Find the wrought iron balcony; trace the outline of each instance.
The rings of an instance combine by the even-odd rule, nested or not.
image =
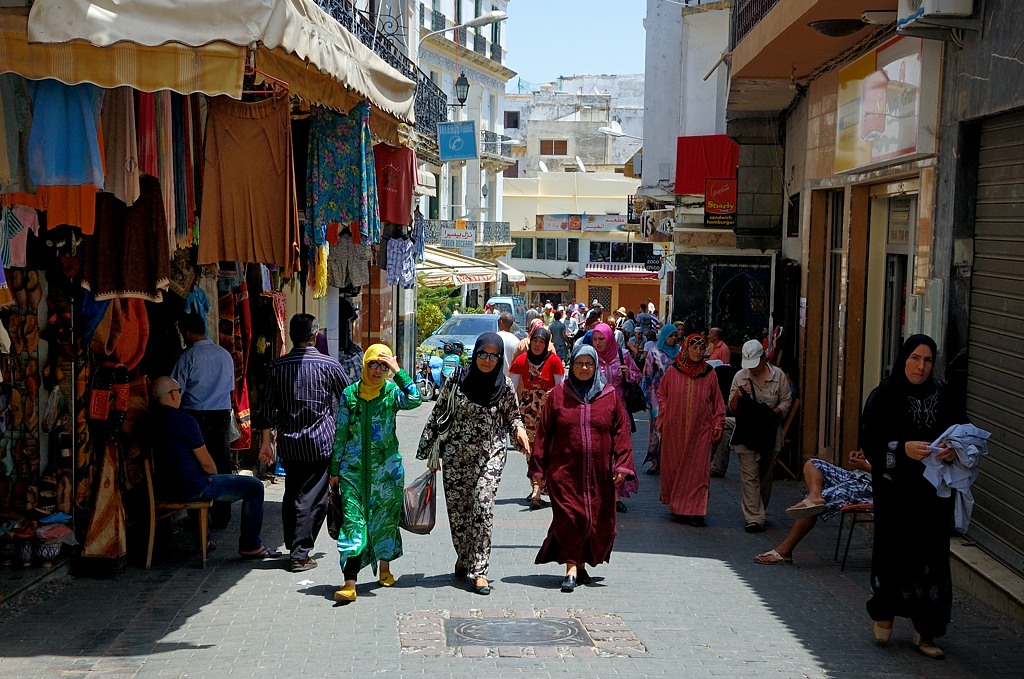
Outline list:
[[[454,30],[455,40],[459,45],[463,46],[467,46],[468,40],[468,32],[465,27],[461,27]]]
[[[448,121],[447,95],[423,72],[419,70],[417,85],[415,106],[416,120],[416,128],[425,134],[435,135],[437,130],[437,123]]]
[[[750,32],[768,13],[780,0],[736,0],[733,15],[733,46],[740,42],[746,34]]]
[[[492,42],[490,50],[490,59],[498,63],[502,63],[502,48],[500,44]]]
[[[510,137],[485,130],[481,130],[481,152],[487,154],[491,154],[512,160],[512,147],[518,145],[518,142]]]
[[[446,19],[443,13],[439,12],[431,11],[431,31],[436,31],[443,30],[446,26]]]
[[[473,49],[478,53],[486,56],[487,52],[486,48],[487,40],[482,34],[476,33],[474,36],[474,40]]]
[[[466,221],[466,229],[475,232],[475,244],[481,246],[512,245],[509,222],[480,221]],[[445,229],[456,229],[457,223],[453,220],[423,220],[426,245],[445,247],[442,236]]]

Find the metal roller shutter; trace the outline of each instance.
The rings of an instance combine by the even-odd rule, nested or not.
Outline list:
[[[1024,574],[1024,112],[995,117],[983,124],[981,135],[971,295],[967,410],[971,419],[977,425],[992,432],[989,455],[983,462],[973,490],[976,504],[969,534],[978,544],[1018,571]]]

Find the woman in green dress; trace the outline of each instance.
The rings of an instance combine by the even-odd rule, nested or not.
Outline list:
[[[344,603],[356,600],[355,584],[358,571],[368,565],[376,572],[380,562],[379,585],[391,587],[395,582],[389,563],[403,554],[399,525],[403,503],[404,471],[396,434],[396,414],[398,410],[411,410],[421,405],[421,398],[413,378],[400,368],[390,349],[384,344],[374,344],[364,352],[361,379],[345,389],[337,415],[337,424],[330,470],[330,485],[339,487],[344,509],[344,518],[337,541],[345,582],[334,596],[336,601]],[[394,383],[387,380],[388,373],[394,373]]]

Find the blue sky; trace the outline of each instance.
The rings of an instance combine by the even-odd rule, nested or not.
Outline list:
[[[506,31],[507,66],[519,74],[508,84],[513,90],[519,77],[535,85],[548,82],[562,75],[644,73],[645,33],[642,21],[646,13],[646,0],[511,0],[509,4]]]

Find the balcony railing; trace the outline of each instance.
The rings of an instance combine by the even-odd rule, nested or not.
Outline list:
[[[780,0],[736,0],[734,9],[733,46],[740,42],[746,34],[750,32],[768,13]]]
[[[474,35],[474,40],[473,49],[478,53],[486,56],[486,47],[487,41],[484,36],[478,33]]]
[[[496,44],[486,38],[484,34],[474,33],[471,40],[467,28],[455,28],[450,34],[441,34],[442,36],[450,39],[460,45],[494,61],[501,64],[503,60],[501,44]],[[425,28],[429,27],[429,31],[440,31],[446,28],[450,29],[454,28],[456,24],[448,19],[441,11],[435,11],[427,7],[427,3],[421,2],[419,6],[420,18],[420,24]],[[344,2],[348,0],[332,0],[336,2]],[[322,2],[327,0],[317,0]]]
[[[512,147],[516,145],[515,141],[510,137],[485,130],[481,130],[481,152],[487,153],[512,159]]]
[[[431,31],[436,31],[443,30],[446,26],[446,20],[444,15],[440,12],[431,11]]]
[[[490,59],[498,63],[502,63],[502,49],[500,44],[495,43],[491,43],[490,54]]]
[[[475,232],[475,244],[484,246],[497,245],[512,245],[509,222],[477,221],[466,221],[466,228]],[[442,246],[442,232],[444,228],[455,229],[457,224],[455,220],[424,220],[424,233],[426,245]]]
[[[424,134],[433,135],[437,133],[437,123],[448,121],[447,95],[423,72],[419,71],[417,83],[415,106],[416,122],[416,128]]]

